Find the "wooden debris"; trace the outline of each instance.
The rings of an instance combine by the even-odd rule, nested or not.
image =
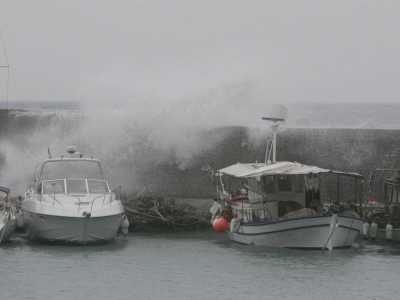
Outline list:
[[[128,200],[125,205],[125,210],[130,222],[134,227],[172,229],[193,229],[201,227],[209,226],[209,218],[207,214],[201,212],[191,205],[184,203],[178,203],[173,199],[166,199],[162,197],[146,196],[140,196]]]

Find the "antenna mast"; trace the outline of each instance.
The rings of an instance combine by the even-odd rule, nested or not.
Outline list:
[[[10,72],[10,68],[5,42],[2,35],[2,33],[0,30],[0,43],[3,49],[4,54],[5,64],[1,65],[0,63],[0,70],[3,69],[5,69],[7,74],[5,91],[6,105],[7,113],[8,115],[9,103],[9,90]]]
[[[6,107],[8,111],[8,100],[9,88],[10,72],[10,65],[6,64],[8,65],[0,65],[0,69],[5,69],[7,73],[5,93],[6,103]]]
[[[266,117],[262,117],[262,120],[270,121],[274,124],[271,125],[272,133],[273,133],[272,148],[272,163],[275,163],[276,161],[276,152],[277,138],[277,134],[280,123],[285,121],[285,119],[283,118]],[[271,162],[269,159],[266,163],[270,164]]]

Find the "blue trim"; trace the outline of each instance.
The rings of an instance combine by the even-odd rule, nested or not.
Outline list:
[[[258,222],[244,223],[242,220],[240,224],[244,226],[254,226],[265,225],[281,223],[286,222],[298,220],[305,219],[310,219],[325,218],[330,216],[310,216],[308,217],[302,217],[285,219],[274,221],[260,221]]]
[[[245,223],[242,221],[240,221],[240,225],[247,226],[256,226],[274,224],[281,223],[290,221],[306,219],[313,219],[330,217],[332,216],[325,216],[317,215],[319,216],[314,216],[302,217],[285,219],[274,221],[261,221],[257,222]],[[344,216],[338,215],[338,217],[362,221],[362,219],[354,217],[348,216]]]
[[[355,228],[339,224],[339,226],[337,227],[344,228],[350,230],[357,231],[355,232],[360,232],[360,230]]]
[[[349,216],[338,215],[338,217],[350,219],[357,220],[362,222],[363,220],[363,219],[355,217]]]
[[[319,224],[315,225],[311,225],[298,227],[285,229],[278,230],[266,232],[255,233],[251,233],[235,232],[235,234],[242,235],[254,236],[259,235],[263,235],[275,233],[291,231],[299,230],[308,228],[323,227],[328,227],[331,225],[329,224]]]

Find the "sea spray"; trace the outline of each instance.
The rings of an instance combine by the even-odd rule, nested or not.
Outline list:
[[[2,117],[0,147],[0,180],[2,184],[10,186],[15,193],[21,194],[29,183],[37,164],[47,158],[47,151],[49,147],[53,155],[63,154],[68,145],[75,144],[82,153],[99,157],[109,171],[109,176],[114,187],[121,185],[127,193],[144,190],[157,191],[164,194],[201,196],[212,195],[212,189],[207,186],[208,182],[200,177],[205,175],[200,169],[207,164],[218,167],[239,161],[264,161],[265,147],[270,133],[267,125],[260,120],[261,116],[266,115],[271,104],[265,101],[259,106],[253,104],[257,103],[248,88],[237,88],[235,93],[228,88],[205,93],[191,99],[164,103],[160,100],[153,102],[161,105],[157,107],[138,101],[125,103],[90,105],[91,101],[81,103],[80,109],[71,109],[23,111],[11,111],[7,117]],[[289,106],[289,117],[287,123],[278,136],[278,159],[299,161],[324,167],[360,171],[367,176],[369,169],[381,166],[391,167],[398,158],[398,150],[397,131],[324,129],[291,129],[294,119],[299,118],[301,111],[291,111]],[[249,103],[238,101],[247,95],[251,98]],[[369,112],[372,107],[365,107]]]

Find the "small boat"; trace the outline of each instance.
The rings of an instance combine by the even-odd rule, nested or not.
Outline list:
[[[389,241],[400,242],[400,169],[393,168],[395,169],[377,169],[370,174],[370,181],[369,196],[366,203],[364,205],[367,212],[366,219],[363,228],[363,234],[365,238],[380,241]]]
[[[10,237],[14,231],[16,227],[16,223],[15,210],[9,198],[10,189],[0,186],[0,192],[1,196],[0,203],[0,244],[9,241]]]
[[[74,147],[69,147],[67,155],[52,159],[49,150],[49,159],[45,160],[40,166],[33,182],[25,194],[25,199],[22,203],[22,209],[29,239],[52,242],[67,242],[83,244],[95,242],[103,242],[112,240],[116,237],[121,225],[125,222],[124,215],[124,210],[121,202],[111,190],[103,172],[100,161],[92,157],[87,157],[77,152]]]
[[[362,222],[359,213],[362,196],[362,174],[343,172],[287,161],[276,161],[276,142],[278,126],[284,120],[279,118],[264,118],[273,122],[273,140],[267,149],[264,163],[237,163],[215,171],[217,192],[218,197],[211,208],[213,228],[217,231],[227,231],[231,240],[245,244],[262,245],[272,247],[329,249],[347,247],[351,247],[359,236],[362,229]],[[345,177],[349,180],[344,191],[342,185]]]

